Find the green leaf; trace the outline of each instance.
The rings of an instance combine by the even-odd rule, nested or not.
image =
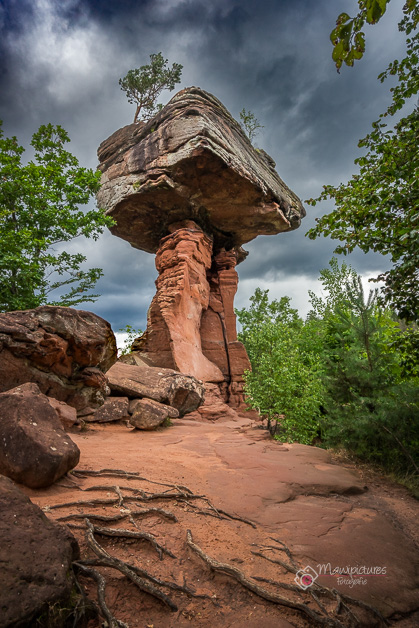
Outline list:
[[[106,226],[110,226],[114,222],[105,216],[101,210],[83,212],[78,206],[86,204],[99,188],[100,173],[79,166],[77,159],[64,148],[69,141],[68,135],[62,127],[49,124],[41,126],[33,136],[31,143],[35,150],[35,159],[26,164],[22,164],[20,158],[24,148],[18,146],[16,138],[4,139],[0,124],[0,310],[28,309],[49,301],[50,292],[72,282],[86,294],[78,295],[73,291],[70,301],[64,296],[59,302],[68,305],[95,299],[94,295],[87,293],[94,285],[102,272],[97,269],[80,272],[79,268],[85,258],[79,254],[55,253],[55,245],[82,235],[96,239]]]

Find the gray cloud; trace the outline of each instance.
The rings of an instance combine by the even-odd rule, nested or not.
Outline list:
[[[133,112],[117,82],[129,69],[147,63],[149,54],[161,50],[170,62],[177,61],[184,65],[182,87],[195,84],[217,95],[236,118],[243,107],[253,111],[264,127],[255,142],[274,157],[280,177],[303,199],[318,195],[323,184],[347,181],[356,170],[352,160],[359,154],[357,143],[389,101],[389,85],[381,85],[375,78],[393,58],[400,57],[403,41],[396,28],[404,0],[393,0],[386,18],[367,32],[367,54],[353,69],[344,68],[339,76],[332,63],[329,33],[340,10],[356,13],[357,0],[320,0],[316,2],[283,0],[121,0],[12,0],[0,5],[0,113],[6,135],[15,134],[26,147],[33,132],[44,122],[60,124],[71,134],[71,149],[85,166],[96,167],[96,149],[103,139],[132,120]],[[303,286],[314,284],[320,268],[327,266],[335,244],[326,238],[313,242],[303,236],[318,215],[331,208],[329,203],[308,210],[308,215],[299,231],[272,237],[260,237],[246,247],[252,252],[239,269],[241,283],[237,300],[244,304],[257,282],[268,282],[274,292],[294,291],[301,303]],[[128,323],[144,326],[146,309],[154,290],[155,269],[153,257],[137,250],[107,233],[96,243],[80,241],[72,245],[86,253],[89,265],[101,266],[106,274],[97,287],[102,295],[96,303],[85,306],[110,320],[116,329]],[[358,272],[367,274],[386,267],[385,259],[357,252],[348,259]]]

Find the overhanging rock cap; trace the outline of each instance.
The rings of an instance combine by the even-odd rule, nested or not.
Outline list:
[[[271,235],[297,228],[306,213],[301,201],[283,182],[275,170],[275,163],[265,152],[254,148],[239,125],[217,98],[199,88],[191,87],[178,92],[157,115],[146,123],[131,124],[117,131],[100,145],[98,153],[102,175],[102,185],[97,197],[99,206],[117,221],[111,232],[128,241],[134,247],[153,253],[157,251],[160,239],[169,233],[170,223],[193,219],[214,241],[214,249],[238,247],[260,235]]]

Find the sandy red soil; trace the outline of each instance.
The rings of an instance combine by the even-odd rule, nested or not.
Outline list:
[[[142,479],[71,474],[47,490],[24,490],[52,518],[84,513],[119,514],[150,507],[165,508],[177,517],[176,523],[155,512],[134,519],[138,529],[150,533],[176,557],[164,555],[162,561],[153,547],[142,540],[96,537],[106,551],[164,580],[191,587],[203,597],[191,597],[187,593],[164,589],[179,610],[174,611],[140,590],[119,572],[108,568],[99,568],[107,580],[106,600],[113,614],[132,628],[171,628],[189,626],[219,628],[279,628],[317,625],[307,614],[261,598],[248,590],[230,576],[215,572],[186,544],[187,530],[191,531],[193,540],[209,557],[238,568],[247,579],[324,617],[326,611],[345,626],[351,625],[345,614],[335,615],[336,601],[326,597],[319,587],[318,594],[325,612],[320,609],[310,590],[290,590],[287,585],[295,586],[294,575],[274,560],[295,564],[299,570],[308,565],[318,571],[320,565],[379,568],[386,573],[366,577],[363,584],[345,585],[329,574],[320,574],[317,583],[372,605],[393,623],[405,627],[419,625],[418,566],[418,502],[403,488],[364,468],[356,469],[354,463],[334,464],[331,454],[318,448],[272,441],[260,425],[242,416],[238,421],[197,422],[185,419],[174,421],[171,427],[159,431],[143,432],[118,424],[95,426],[71,435],[82,451],[78,470],[118,469],[141,474]],[[150,494],[165,491],[177,496],[142,502],[92,506],[77,505],[49,510],[53,505],[95,498],[116,498],[113,486],[119,486],[122,495],[134,495],[133,488]],[[364,626],[380,625],[374,616],[356,606],[351,606]],[[80,542],[83,558],[95,556],[86,544],[83,529],[72,529]],[[110,524],[95,522],[99,525],[136,530],[128,520]],[[182,497],[185,491],[178,486],[185,486],[195,495],[202,495],[210,500]],[[83,584],[94,599],[96,587],[90,580],[82,578]],[[237,520],[222,514],[220,510],[250,521]],[[83,518],[73,518],[68,523],[83,525]],[[92,485],[106,488],[82,493]],[[281,542],[289,548],[291,555],[287,555]],[[101,625],[93,620],[90,627]]]

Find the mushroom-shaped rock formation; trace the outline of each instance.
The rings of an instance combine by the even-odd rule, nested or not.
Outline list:
[[[159,272],[156,294],[149,309],[147,330],[134,346],[151,365],[175,369],[204,381],[218,384],[224,400],[236,408],[243,403],[243,372],[250,367],[244,347],[237,339],[233,302],[238,282],[235,266],[248,255],[240,246],[260,235],[271,235],[297,228],[305,212],[300,200],[284,183],[275,171],[275,163],[265,152],[254,148],[236,121],[215,97],[196,87],[181,90],[150,122],[127,125],[101,144],[98,153],[102,175],[102,185],[97,197],[98,203],[117,222],[111,231],[137,248],[156,254],[156,265]]]

